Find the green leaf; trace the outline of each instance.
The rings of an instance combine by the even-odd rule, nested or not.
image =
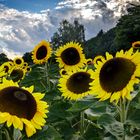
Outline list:
[[[73,129],[72,124],[69,123],[71,122],[64,120],[61,121],[59,121],[55,123],[53,123],[54,127],[60,132],[58,133],[62,133],[61,134],[63,138],[63,139],[67,140],[68,139],[69,140],[73,134],[75,134],[76,129],[75,131],[74,128]]]
[[[98,120],[98,124],[104,127],[106,131],[113,135],[114,136],[118,139],[122,138],[123,136],[124,131],[123,124],[119,122],[112,116],[108,114],[103,114]]]
[[[113,106],[112,106],[107,102],[104,101],[104,102],[95,101],[90,108],[85,111],[86,115],[87,113],[88,118],[90,118],[92,120],[97,120],[97,117],[98,119],[101,115],[105,114],[105,113],[114,115],[116,110],[115,110]]]
[[[131,111],[131,115],[130,112],[127,120],[127,123],[131,123],[130,124],[139,128],[140,128],[140,109],[135,109],[132,113]]]
[[[72,106],[71,105],[68,101],[63,101],[61,100],[56,102],[55,102],[52,104],[51,105],[49,108],[48,121],[52,123],[54,123],[58,121],[65,120],[69,119],[69,118],[73,117],[71,112],[68,112],[67,109]]]
[[[80,112],[87,109],[93,105],[94,101],[92,100],[80,100],[82,101],[78,101],[73,104],[71,108],[68,109],[69,112]]]
[[[61,136],[56,130],[53,126],[45,126],[47,127],[43,127],[45,128],[39,132],[38,132],[35,134],[30,138],[25,138],[22,140],[63,140],[61,137]]]

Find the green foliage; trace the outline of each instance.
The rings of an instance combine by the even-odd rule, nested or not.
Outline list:
[[[5,54],[3,53],[1,53],[0,56],[0,65],[4,63],[5,62],[9,61],[9,60]]]
[[[29,65],[32,65],[33,63],[32,56],[31,58],[32,54],[31,52],[26,52],[23,56],[24,61],[27,62],[28,62]]]
[[[60,28],[59,26],[57,33],[56,31],[51,39],[51,43],[54,50],[55,50],[60,46],[65,44],[71,41],[75,41],[83,44],[85,41],[84,27],[81,23],[80,25],[79,23],[76,19],[73,23],[69,23],[67,20],[63,20],[60,24]]]
[[[126,50],[130,48],[133,42],[138,41],[140,40],[140,34],[139,36],[140,30],[140,6],[135,6],[133,7],[128,9],[128,14],[123,16],[122,17],[119,21],[116,27],[116,36],[114,41],[115,47],[119,48],[117,49],[119,50],[121,49]]]
[[[116,26],[105,33],[101,30],[96,37],[89,39],[91,40],[86,41],[85,45],[87,50],[87,54],[86,54],[88,58],[93,58],[98,55],[105,55],[105,52],[109,52],[114,55],[115,55],[116,52],[122,49],[124,50],[128,50],[131,46],[133,42],[138,41],[140,40],[140,34],[139,36],[140,30],[140,6],[134,6],[128,9],[128,14],[121,17]]]
[[[47,125],[49,126],[45,126],[42,131],[41,131],[37,133],[33,136],[30,138],[24,137],[23,140],[63,140],[61,137],[61,136],[53,126]]]
[[[115,37],[115,28],[111,29],[107,32],[105,33],[104,34],[102,30],[99,32],[97,36],[89,40],[85,43],[85,45],[87,49],[87,58],[93,58],[97,56],[98,55],[103,55],[104,57],[106,51],[107,52],[112,52],[116,51],[113,47],[113,41]]]

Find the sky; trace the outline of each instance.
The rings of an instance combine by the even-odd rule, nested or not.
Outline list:
[[[16,9],[20,11],[27,11],[34,12],[38,12],[42,10],[48,9],[52,9],[56,7],[58,2],[62,1],[60,0],[0,0],[0,3],[10,8],[12,8]]]
[[[38,44],[41,40],[45,40],[50,41],[53,33],[57,31],[60,22],[65,19],[71,22],[75,21],[73,20],[77,18],[79,22],[84,25],[85,29],[85,35],[87,40],[95,36],[102,29],[106,31],[115,26],[117,21],[120,17],[122,12],[125,8],[126,4],[125,3],[121,4],[122,0],[0,0],[0,53],[5,53],[9,58],[13,59],[14,57],[21,56],[25,53],[33,50],[34,46]],[[130,0],[133,1],[139,1],[137,0]]]

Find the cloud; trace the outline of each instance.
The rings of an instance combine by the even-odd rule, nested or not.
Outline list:
[[[1,5],[0,8],[0,41],[1,39],[0,45],[2,48],[6,48],[0,50],[0,54],[2,52],[8,53],[5,49],[9,50],[7,51],[14,52],[14,54],[22,54],[33,49],[33,47],[43,39],[49,40],[52,34],[51,30],[53,30],[54,32],[55,27],[50,21],[49,14],[49,10],[43,11],[42,11],[39,13],[31,13],[27,11],[19,12],[19,11],[14,9],[10,9]],[[2,45],[5,44],[4,46]]]
[[[119,1],[115,0],[66,0],[58,3],[56,7],[53,9],[48,9],[41,11],[38,13],[34,13],[27,11],[20,11],[3,6],[5,5],[0,5],[0,53],[2,52],[6,53],[9,57],[13,57],[16,55],[22,55],[26,52],[32,51],[33,47],[37,44],[42,40],[44,39],[50,41],[50,39],[54,32],[56,32],[60,22],[64,19],[68,19],[72,23],[74,19],[78,19],[80,23],[84,25],[85,29],[86,40],[94,36],[102,29],[106,31],[114,26],[115,26],[116,22],[121,15],[122,13],[121,9],[125,10],[125,7],[122,7],[121,3]],[[132,1],[136,1],[138,0],[134,0]]]

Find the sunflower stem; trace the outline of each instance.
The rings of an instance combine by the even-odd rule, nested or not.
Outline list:
[[[5,131],[4,129],[5,133],[6,140],[11,140],[9,133],[9,132],[6,128]]]
[[[81,136],[83,136],[85,131],[85,125],[84,118],[85,120],[84,116],[84,112],[83,110],[80,114],[80,132]]]
[[[13,127],[9,128],[6,126],[5,127],[5,132],[6,140],[14,140],[13,136],[14,128]]]
[[[47,61],[45,64],[45,76],[47,80],[48,90],[49,92],[51,89],[50,81],[49,72],[49,65]]]
[[[127,114],[126,107],[126,103],[125,99],[122,99],[121,97],[120,102],[120,111],[121,109],[120,116],[120,120],[122,124],[123,122],[123,129],[126,121],[126,116],[127,118],[126,114],[127,116],[126,112]],[[125,128],[123,131],[123,135],[122,140],[125,140]]]

